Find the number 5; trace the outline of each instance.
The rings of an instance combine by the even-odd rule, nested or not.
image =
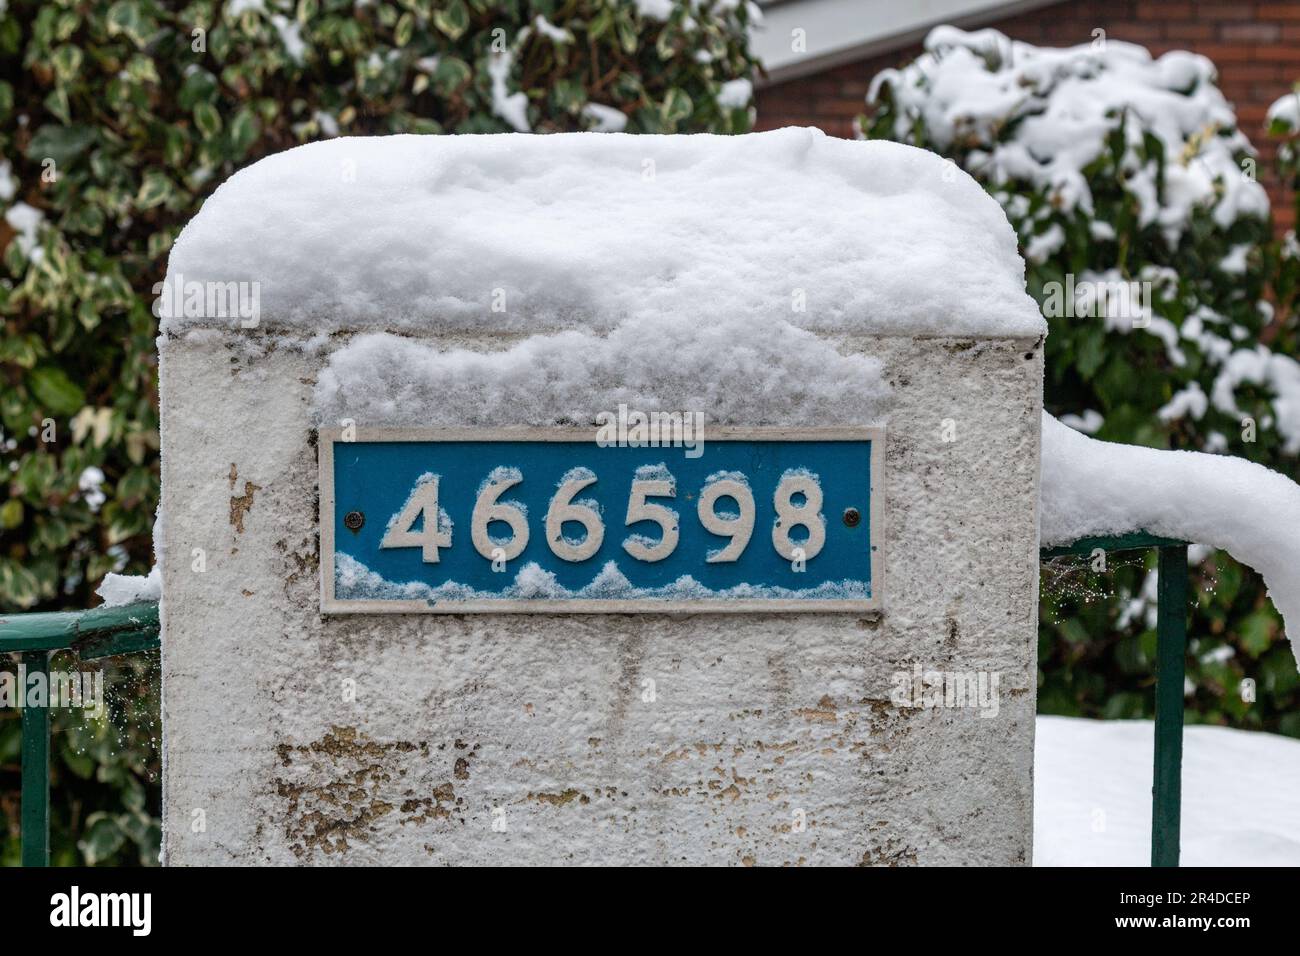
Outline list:
[[[655,562],[665,559],[673,552],[679,540],[678,513],[662,505],[647,503],[646,497],[675,497],[675,483],[670,476],[668,478],[646,479],[636,479],[632,483],[625,524],[629,526],[641,521],[648,520],[656,522],[661,528],[660,540],[649,544],[643,536],[632,537],[624,541],[623,547],[635,559],[647,562]]]

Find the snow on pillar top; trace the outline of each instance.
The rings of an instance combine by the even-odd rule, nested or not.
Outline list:
[[[235,282],[255,283],[259,327],[303,333],[377,327],[400,332],[606,330],[628,321],[675,314],[705,325],[760,315],[810,330],[990,337],[1038,337],[1046,327],[1026,289],[1014,232],[997,203],[958,167],[931,153],[894,143],[843,141],[806,128],[739,136],[590,134],[373,137],[325,140],[271,156],[237,173],[214,193],[175,243],[161,310],[163,331],[240,326],[240,317],[211,310],[188,290]]]

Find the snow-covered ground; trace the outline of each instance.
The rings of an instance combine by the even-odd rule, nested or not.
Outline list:
[[[1150,721],[1102,721],[1039,716],[1035,749],[1034,861],[1038,866],[1069,865],[1149,866],[1154,732]],[[1300,741],[1276,735],[1205,726],[1188,726],[1185,731],[1182,788],[1181,864],[1185,866],[1266,865],[1300,865]]]

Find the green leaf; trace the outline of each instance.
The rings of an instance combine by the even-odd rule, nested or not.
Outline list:
[[[92,813],[87,819],[87,828],[84,836],[78,843],[88,865],[93,866],[109,858],[121,848],[127,838],[114,818],[106,813]]]
[[[587,103],[587,94],[585,85],[576,79],[564,78],[553,84],[550,91],[551,101],[558,112],[575,114]]]
[[[8,362],[17,365],[22,368],[30,369],[34,366],[39,358],[46,354],[43,344],[37,337],[27,336],[0,337],[0,361]]]
[[[77,319],[86,331],[91,331],[99,325],[101,316],[96,308],[94,303],[89,300],[83,300],[79,305],[77,311]]]
[[[157,479],[152,469],[140,467],[134,467],[129,470],[117,484],[115,489],[116,497],[121,503],[129,504],[142,502],[151,498],[157,487]]]
[[[25,152],[27,158],[37,163],[46,158],[53,158],[58,166],[68,165],[96,140],[96,133],[94,127],[78,124],[70,125],[46,124],[38,129],[32,137]]]
[[[682,120],[689,118],[693,110],[693,105],[690,97],[683,90],[675,88],[669,91],[661,106],[661,114],[665,127],[673,128]]]
[[[1240,622],[1238,636],[1241,646],[1252,658],[1257,658],[1272,645],[1277,626],[1275,612],[1269,607],[1259,607]]]
[[[20,500],[13,497],[0,506],[0,529],[11,530],[21,525],[23,518],[23,506]]]
[[[401,16],[398,21],[394,31],[394,44],[398,47],[404,47],[410,42],[415,28],[415,18],[413,14],[408,11]]]
[[[95,765],[92,759],[86,754],[64,747],[61,755],[63,762],[75,775],[84,780],[91,778],[95,771]]]
[[[1086,630],[1077,618],[1068,618],[1059,623],[1058,628],[1063,638],[1069,643],[1078,645],[1088,643],[1090,639]]]
[[[68,415],[73,414],[86,404],[85,396],[80,386],[73,382],[62,368],[51,366],[43,366],[32,370],[29,379],[30,388],[41,406],[41,411],[48,415]]]
[[[76,31],[80,27],[81,17],[74,11],[69,10],[62,13],[59,18],[54,30],[54,36],[57,41],[62,42],[67,41]]]
[[[436,89],[444,96],[448,96],[458,91],[468,83],[473,75],[471,68],[465,61],[455,57],[443,57],[439,61],[434,71],[432,79]]]
[[[182,109],[191,110],[201,103],[210,103],[216,96],[218,92],[218,83],[216,78],[210,71],[200,68],[192,71],[187,74],[177,94],[177,103]]]
[[[253,110],[246,106],[236,114],[231,124],[230,131],[230,140],[232,155],[236,158],[241,158],[248,150],[260,135],[260,124]]]
[[[468,10],[462,0],[450,0],[452,1],[436,11],[433,16],[433,22],[436,27],[453,41],[458,40],[468,28],[470,19]]]
[[[166,201],[173,191],[173,186],[163,173],[156,171],[150,171],[146,173],[135,200],[136,208],[143,210],[153,208],[162,204]]]
[[[605,34],[614,27],[613,15],[610,7],[605,6],[588,22],[587,31],[588,40],[593,43],[600,41]]]
[[[1085,328],[1076,344],[1076,353],[1075,366],[1080,376],[1085,380],[1091,379],[1107,357],[1105,330],[1095,322]]]
[[[51,63],[59,80],[64,83],[69,82],[76,78],[81,66],[83,56],[81,50],[75,46],[69,44],[59,47],[51,58]]]
[[[155,25],[142,11],[139,4],[133,0],[122,0],[110,7],[107,15],[108,25],[108,32],[110,36],[125,34],[139,47],[144,47]]]
[[[35,574],[19,562],[6,558],[0,558],[0,605],[10,605],[24,609],[35,603],[40,593],[39,582]]]
[[[158,260],[170,249],[173,242],[173,233],[169,230],[163,230],[150,235],[147,246],[148,256],[151,260]]]
[[[620,17],[617,21],[617,31],[622,49],[626,55],[631,56],[635,54],[639,45],[638,35],[636,26],[629,15]],[[667,29],[663,33],[667,33]]]

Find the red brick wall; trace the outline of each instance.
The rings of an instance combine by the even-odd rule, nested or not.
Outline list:
[[[1235,106],[1240,127],[1260,152],[1259,178],[1269,191],[1280,227],[1294,225],[1290,195],[1284,195],[1272,168],[1274,146],[1262,131],[1268,106],[1300,79],[1300,1],[1207,3],[1178,0],[1103,0],[1094,3],[1072,0],[988,24],[1013,38],[1041,45],[1065,46],[1091,42],[1093,29],[1103,28],[1108,38],[1141,43],[1157,55],[1173,49],[1186,49],[1209,57],[1218,67],[1220,89]],[[853,119],[864,111],[864,100],[870,80],[879,70],[907,62],[920,52],[918,45],[762,89],[757,94],[758,130],[792,125],[815,126],[834,136],[853,136]]]

